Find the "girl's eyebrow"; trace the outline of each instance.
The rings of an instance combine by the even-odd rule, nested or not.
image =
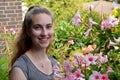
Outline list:
[[[36,25],[41,26],[41,24],[33,24]]]
[[[39,24],[35,24],[33,25],[44,26],[40,24]],[[52,25],[52,23],[47,23],[49,24],[45,24],[48,25]]]
[[[48,24],[46,25],[53,25],[50,23]]]

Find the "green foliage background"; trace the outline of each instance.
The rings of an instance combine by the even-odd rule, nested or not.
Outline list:
[[[110,76],[110,80],[119,80],[120,74],[120,58],[119,60],[120,54],[120,49],[117,50],[114,49],[114,47],[110,47],[110,49],[109,50],[106,46],[109,42],[109,40],[114,40],[113,36],[114,37],[118,38],[120,34],[120,23],[116,29],[113,28],[113,29],[106,31],[105,30],[103,31],[100,30],[100,25],[95,25],[92,30],[90,34],[90,36],[86,37],[84,34],[84,33],[89,27],[89,25],[87,24],[83,24],[78,27],[73,25],[71,21],[74,15],[77,11],[78,10],[80,10],[81,17],[83,22],[88,23],[88,18],[91,17],[93,18],[93,20],[100,24],[102,20],[100,14],[96,12],[93,12],[92,15],[90,15],[88,10],[83,9],[82,6],[84,2],[95,1],[93,0],[49,0],[46,2],[47,0],[23,0],[21,1],[25,2],[27,7],[29,7],[33,5],[37,5],[44,6],[48,7],[53,12],[55,19],[54,27],[55,31],[55,39],[49,51],[50,55],[54,57],[60,61],[62,64],[63,60],[64,60],[71,55],[72,51],[81,50],[81,48],[90,44],[95,43],[98,47],[99,45],[99,49],[98,53],[100,50],[102,51],[106,54],[108,55],[111,66],[115,72]],[[0,80],[8,80],[8,67],[9,59],[7,59],[6,55],[1,58],[0,59],[0,69],[1,71],[0,76]],[[69,40],[72,40],[70,39],[74,40],[75,44],[68,46],[66,45]],[[97,66],[94,66],[94,69],[97,69]],[[106,68],[107,65],[108,64],[104,64]],[[118,44],[119,48],[120,48],[120,44]],[[107,17],[108,17],[108,15],[104,16]],[[118,14],[120,14],[119,12],[118,10]],[[88,73],[92,73],[90,72],[88,71]],[[96,54],[96,52],[93,53]],[[103,71],[104,73],[104,70]],[[89,74],[88,75],[89,77]]]
[[[99,24],[101,24],[102,19],[100,14],[96,12],[93,12],[91,16],[89,13],[89,10],[86,10],[82,8],[83,3],[86,2],[93,1],[95,0],[48,0],[48,2],[47,2],[44,0],[36,0],[32,1],[28,0],[24,0],[22,1],[26,2],[28,7],[34,5],[39,5],[48,7],[54,13],[55,17],[55,25],[54,23],[55,31],[55,39],[53,43],[52,42],[52,47],[49,51],[50,55],[53,56],[62,63],[63,61],[64,60],[71,55],[71,51],[80,51],[82,47],[87,46],[87,45],[95,43],[98,47],[99,48],[98,52],[93,52],[93,54],[99,54],[100,51],[104,52],[104,54],[108,55],[109,58],[108,58],[110,62],[106,64],[102,64],[105,66],[103,67],[107,67],[109,63],[112,68],[113,68],[114,72],[109,78],[112,80],[119,80],[120,74],[120,62],[119,58],[120,54],[120,50],[115,50],[114,47],[110,47],[110,49],[107,48],[107,44],[109,43],[109,39],[110,40],[114,41],[114,37],[117,38],[119,37],[120,33],[120,23],[115,30],[115,28],[105,31],[107,30],[103,30],[103,32],[100,28],[100,25],[93,26],[93,28],[89,36],[88,37],[84,36],[84,32],[89,28],[89,25],[87,24],[83,24],[78,27],[74,26],[71,21],[74,15],[77,11],[78,10],[80,10],[80,14],[83,22],[88,23],[88,18],[90,17],[94,18],[92,19]],[[70,45],[69,47],[66,45],[69,40],[74,40],[75,44],[74,45]],[[103,68],[101,68],[101,72],[105,72],[105,69]],[[97,67],[94,66],[93,70],[98,70]],[[118,11],[118,15],[115,17],[119,17],[119,8]],[[109,15],[105,15],[104,18],[107,18],[108,16]],[[120,49],[120,44],[118,44],[118,45]],[[89,71],[88,69],[88,73],[92,73]],[[86,75],[89,76],[89,75],[90,74]]]

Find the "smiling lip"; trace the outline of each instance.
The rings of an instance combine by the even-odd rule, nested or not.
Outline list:
[[[43,43],[47,42],[49,38],[39,38],[39,41]]]

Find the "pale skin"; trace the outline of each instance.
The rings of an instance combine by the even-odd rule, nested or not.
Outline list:
[[[34,15],[32,19],[32,20],[34,24],[34,27],[33,25],[31,31],[32,31],[30,35],[33,35],[31,36],[33,43],[31,47],[25,54],[29,57],[32,62],[38,69],[39,70],[48,75],[50,75],[52,72],[52,66],[51,62],[48,58],[47,54],[46,53],[46,49],[48,46],[50,42],[53,35],[53,26],[52,28],[53,24],[52,21],[51,16],[44,13],[41,13]],[[16,67],[15,67],[12,71],[10,75],[10,80],[27,80],[24,74],[20,68]],[[56,78],[53,80],[59,80],[62,78]]]

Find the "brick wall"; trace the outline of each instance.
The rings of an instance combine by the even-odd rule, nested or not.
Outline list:
[[[0,0],[0,30],[2,25],[3,25],[8,29],[12,27],[14,28],[18,28],[21,27],[22,21],[22,4],[21,0]],[[0,40],[0,53],[2,53],[4,49],[3,50],[4,46],[3,48],[4,42],[1,38]]]
[[[0,25],[4,24],[4,26],[5,24],[7,28],[14,27],[21,27],[22,17],[22,4],[21,0],[0,0]]]

